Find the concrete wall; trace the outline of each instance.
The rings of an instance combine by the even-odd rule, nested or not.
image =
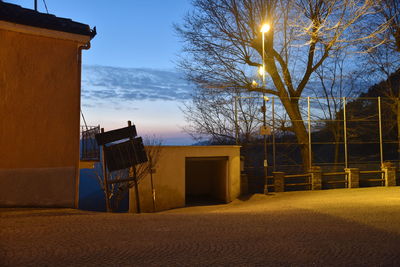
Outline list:
[[[18,25],[15,31],[9,29],[5,30],[0,27],[0,38],[1,42],[0,57],[0,206],[44,206],[77,207],[77,199],[79,151],[80,99],[80,51],[78,42],[18,32]],[[51,35],[53,31],[46,32]]]
[[[236,198],[240,195],[240,146],[166,146],[161,148],[160,156],[156,168],[156,172],[153,176],[153,181],[156,193],[156,209],[157,211],[181,207],[185,207],[185,167],[187,158],[206,157],[226,157],[227,161],[226,169],[227,175],[225,183],[226,189],[226,196],[225,201],[229,202]],[[153,207],[150,174],[148,176],[141,180],[139,186],[140,202],[142,212],[153,212]],[[129,191],[130,197],[130,212],[136,212],[134,187]],[[216,162],[217,176],[224,172],[223,164]],[[221,192],[216,192],[216,194],[221,194]]]

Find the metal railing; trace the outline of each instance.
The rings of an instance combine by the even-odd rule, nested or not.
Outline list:
[[[310,182],[311,176],[310,172],[305,174],[300,174],[284,175],[285,184],[283,185],[288,186],[311,186],[311,180]],[[299,182],[295,183],[295,182],[290,183],[286,183],[286,180],[291,178],[309,178],[309,181],[307,182]]]
[[[81,126],[80,145],[80,159],[84,161],[87,160],[93,161],[97,161],[100,160],[100,149],[95,139],[95,135],[100,132],[100,126]]]
[[[347,187],[348,181],[347,177],[347,173],[343,171],[344,172],[323,172],[321,173],[322,177],[327,176],[329,177],[334,176],[344,175],[344,180],[334,180],[322,181],[322,185],[342,184],[344,184],[345,187]]]
[[[369,183],[374,182],[381,182],[381,186],[384,186],[385,179],[384,176],[384,171],[380,170],[370,170],[368,171],[359,171],[360,175],[360,182],[365,183],[365,182]],[[361,175],[364,174],[380,174],[381,176],[381,178],[363,178],[362,180]]]
[[[300,187],[309,186],[311,191],[312,183],[312,173],[290,174],[286,174],[279,172],[283,178],[283,191],[286,191],[287,187]],[[358,172],[360,176],[359,177],[360,187],[365,187],[360,184],[381,182],[380,186],[385,186],[385,171],[381,170],[363,170]],[[325,177],[344,176],[344,179],[338,180],[327,180],[321,179],[321,186],[325,186],[333,184],[344,184],[344,188],[349,187],[349,172],[341,171],[336,172],[320,172],[321,178]],[[275,179],[278,177],[274,176],[266,176],[267,188],[276,188]],[[376,174],[380,175],[380,178],[361,178],[362,175],[370,175],[372,174]],[[292,182],[292,180],[297,178],[308,178],[308,181],[298,181]],[[400,170],[396,169],[397,176],[396,180],[399,185],[399,178]]]

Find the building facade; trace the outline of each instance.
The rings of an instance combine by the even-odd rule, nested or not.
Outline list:
[[[81,70],[81,57],[82,49],[88,49],[95,32],[87,25],[6,3],[0,1],[0,169],[0,206],[59,207],[78,207],[79,167],[79,150]]]

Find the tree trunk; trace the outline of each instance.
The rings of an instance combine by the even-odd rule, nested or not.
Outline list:
[[[308,133],[305,126],[303,119],[300,112],[298,103],[298,99],[290,99],[285,97],[281,99],[281,103],[282,102],[291,120],[293,130],[296,136],[298,144],[300,147],[303,166],[303,170],[307,172],[310,169],[311,165],[309,154],[310,153],[309,148],[309,144]]]

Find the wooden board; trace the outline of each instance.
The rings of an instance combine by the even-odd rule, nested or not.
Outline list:
[[[103,145],[120,140],[130,138],[136,137],[137,133],[135,125],[134,125],[126,127],[97,134],[95,136],[98,145]]]
[[[104,146],[105,158],[106,164],[109,171],[114,171],[131,167],[141,163],[147,162],[147,157],[143,143],[142,139],[143,138],[140,137],[120,143],[107,146]]]

